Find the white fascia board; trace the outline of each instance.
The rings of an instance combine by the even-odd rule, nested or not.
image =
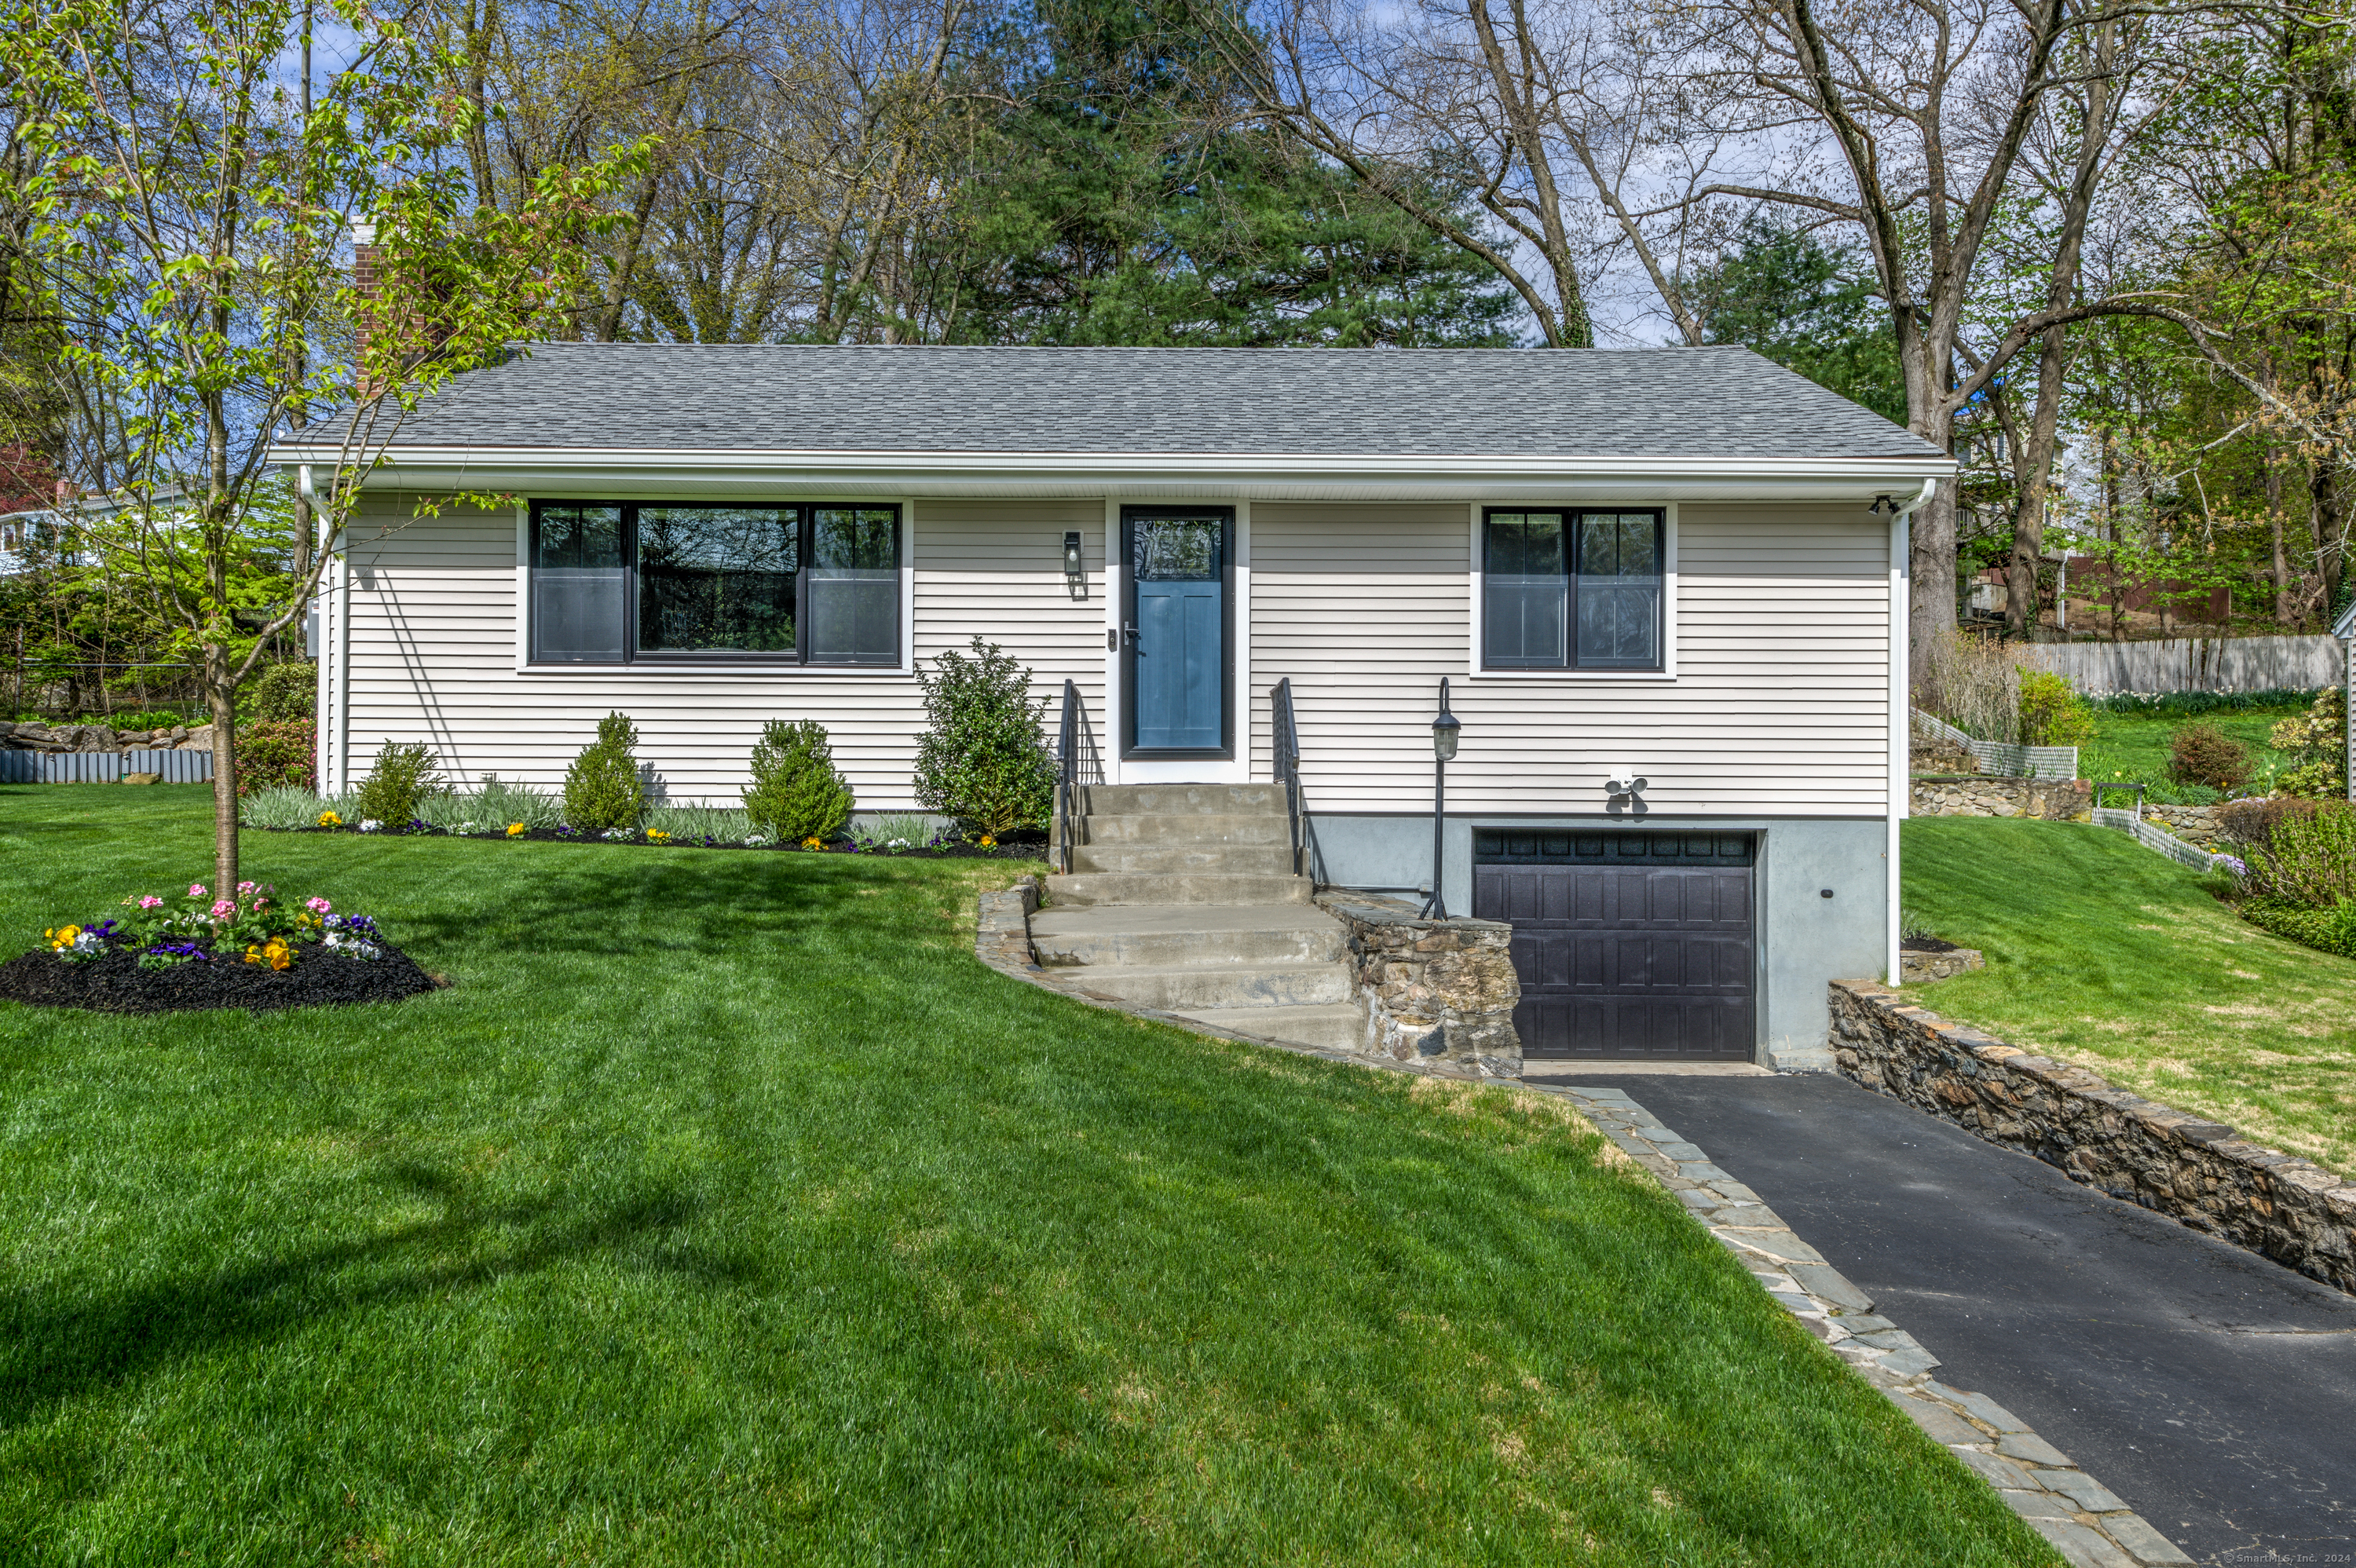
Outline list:
[[[699,451],[663,449],[391,448],[367,478],[369,488],[601,495],[804,491],[841,495],[1096,496],[1112,487],[1133,498],[1172,494],[1200,500],[1373,499],[1750,500],[1869,499],[1956,472],[1944,457],[1818,460],[1394,454],[989,453]],[[286,444],[275,453],[283,461],[334,461],[334,454]]]

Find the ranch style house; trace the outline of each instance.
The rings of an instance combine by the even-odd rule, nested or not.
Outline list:
[[[1300,816],[1280,853],[1317,885],[1420,897],[1432,887],[1435,736],[1443,678],[1461,739],[1446,772],[1440,895],[1451,913],[1509,922],[1526,1057],[1672,1055],[1805,1064],[1824,1058],[1828,979],[1897,972],[1899,822],[1907,810],[1907,516],[1955,465],[1909,432],[1739,347],[1619,351],[831,347],[560,343],[455,379],[407,418],[368,486],[320,596],[320,788],[355,787],[385,741],[426,742],[447,773],[555,786],[609,709],[632,716],[652,780],[669,799],[734,805],[765,720],[819,720],[863,811],[913,810],[912,762],[926,722],[916,669],[980,635],[1030,668],[1051,737],[1079,735],[1097,812],[1260,798],[1239,786],[1287,785]],[[299,473],[337,453],[290,438],[277,451]],[[1200,864],[1192,851],[1140,849],[1130,869]],[[451,496],[513,497],[489,510]]]

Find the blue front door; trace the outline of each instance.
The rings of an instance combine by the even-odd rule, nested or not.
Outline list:
[[[1226,523],[1223,516],[1133,517],[1129,519],[1132,635],[1126,639],[1133,707],[1133,748],[1138,751],[1220,751],[1226,743],[1225,567]]]

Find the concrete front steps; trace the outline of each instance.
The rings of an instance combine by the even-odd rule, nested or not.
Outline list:
[[[1070,873],[1049,880],[1050,905],[1031,918],[1032,946],[1043,965],[1086,967],[1088,989],[1243,1033],[1340,1050],[1356,1046],[1364,1014],[1354,999],[1341,923],[1311,904],[1312,882],[1290,872],[1290,829],[1282,788],[1269,785],[1089,786]]]

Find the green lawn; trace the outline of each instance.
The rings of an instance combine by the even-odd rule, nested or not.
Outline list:
[[[2201,888],[2194,873],[2115,831],[2081,824],[1930,816],[1903,825],[1904,903],[1943,937],[1986,952],[1987,969],[1911,991],[1942,1016],[1978,1025],[2011,1043],[2077,1062],[2145,1096],[2235,1125],[2253,1139],[2356,1177],[2356,963],[2286,942],[2241,920]]]
[[[2222,711],[2192,717],[2129,715],[2097,709],[2095,737],[2080,748],[2080,776],[2096,783],[2163,783],[2168,782],[2173,736],[2179,728],[2196,722],[2211,724],[2248,749],[2258,777],[2269,776],[2271,770],[2285,764],[2285,757],[2266,745],[2274,724],[2305,711],[2305,703],[2234,711]]]
[[[1998,1500],[1777,1309],[1720,1247],[1552,1099],[1326,1065],[1087,1008],[983,969],[971,959],[971,894],[1012,868],[983,863],[252,834],[247,872],[372,913],[451,988],[400,1004],[324,1013],[123,1019],[0,1007],[0,1563],[1302,1563],[2046,1564],[2051,1556]],[[0,789],[0,926],[17,944],[137,888],[183,885],[207,865],[202,790],[47,786]]]

